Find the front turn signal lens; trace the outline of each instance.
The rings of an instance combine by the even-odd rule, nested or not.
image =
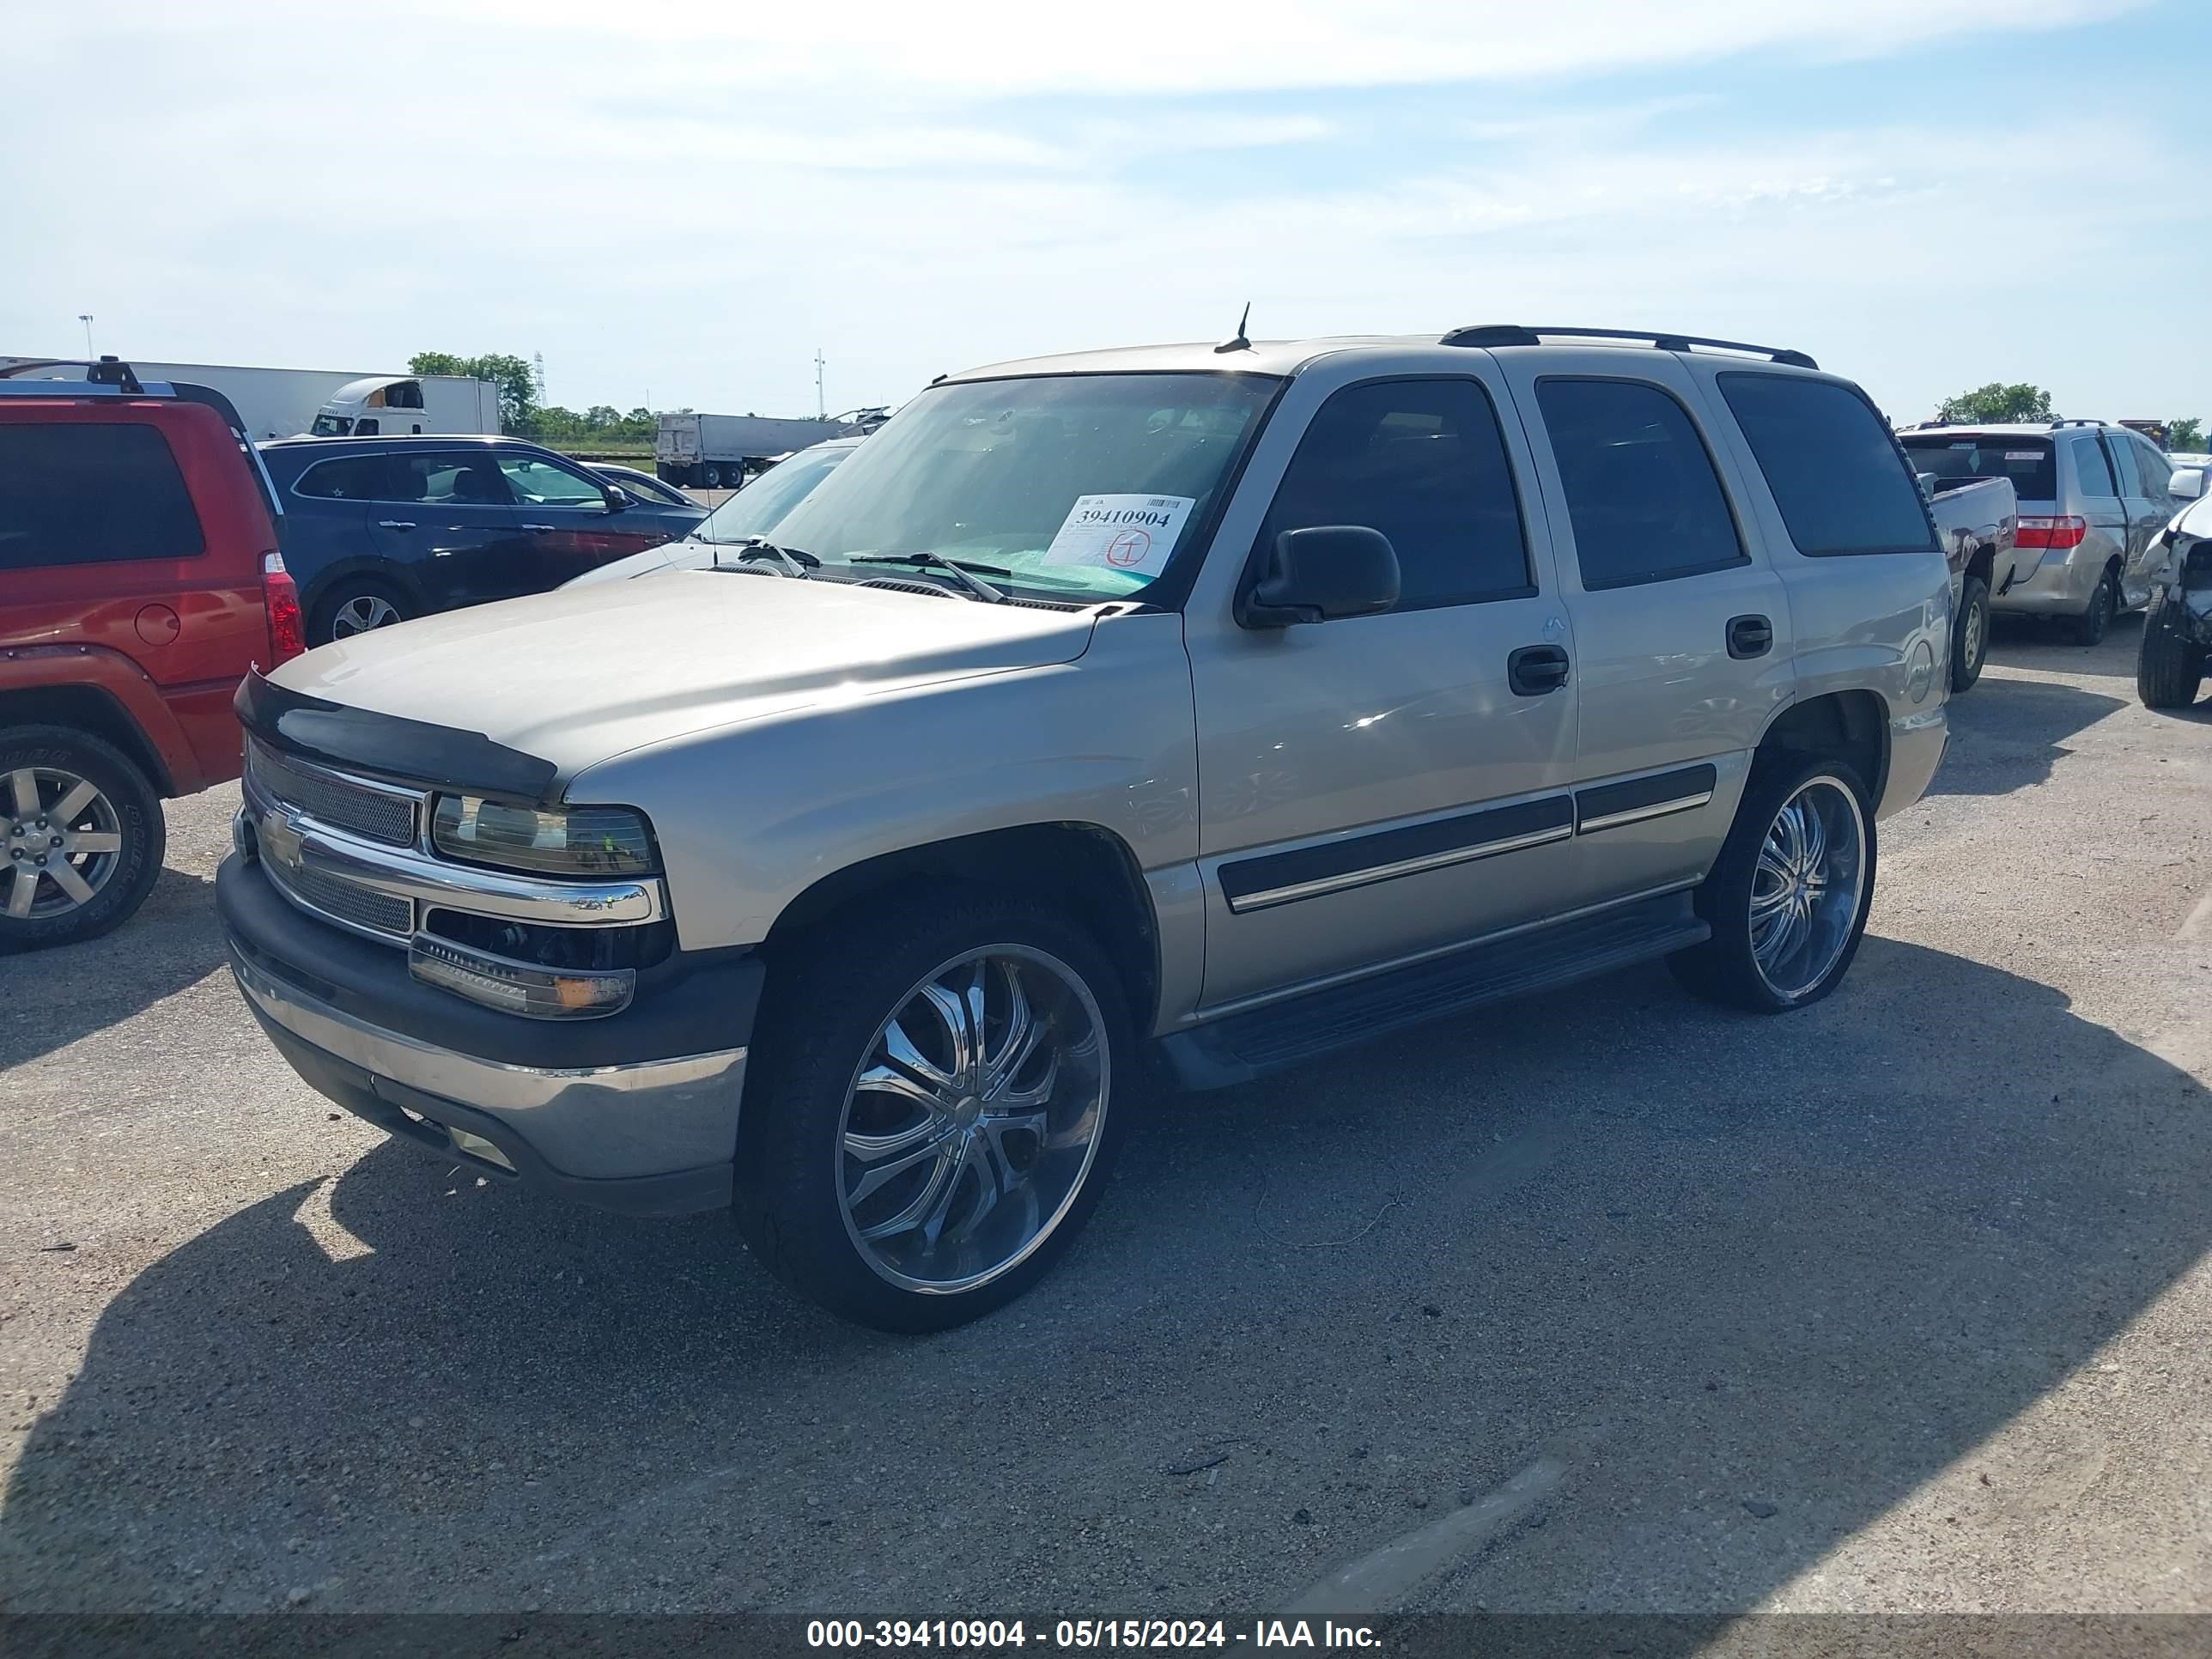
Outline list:
[[[489,1007],[528,1018],[548,1019],[598,1018],[620,1012],[634,996],[636,975],[632,969],[573,972],[545,968],[477,951],[419,933],[410,946],[410,969],[413,977]]]

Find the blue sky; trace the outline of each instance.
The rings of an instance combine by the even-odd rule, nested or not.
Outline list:
[[[1943,393],[1995,379],[2038,381],[2068,414],[2212,416],[2212,350],[2202,318],[2212,273],[2212,141],[2203,114],[2212,9],[2200,0],[1472,0],[1471,3],[1223,5],[1133,0],[1086,12],[1005,1],[792,9],[657,0],[388,0],[371,9],[83,0],[10,18],[10,95],[0,103],[0,221],[15,230],[0,281],[0,353],[75,350],[90,310],[100,349],[145,358],[382,370],[421,348],[543,353],[555,402],[806,412],[820,346],[832,407],[902,400],[938,372],[1044,350],[1223,335],[1249,298],[1255,336],[1413,331],[1505,320],[1654,326],[1792,345],[1862,380],[1899,420],[1921,417]]]

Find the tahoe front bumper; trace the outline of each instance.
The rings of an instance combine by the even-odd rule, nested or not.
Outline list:
[[[411,977],[404,952],[344,933],[305,914],[282,896],[259,866],[234,854],[217,872],[217,898],[234,975],[247,1005],[284,1058],[315,1089],[359,1117],[477,1169],[604,1208],[635,1213],[677,1214],[726,1206],[732,1200],[736,1133],[750,1031],[763,974],[757,956],[726,956],[678,966],[621,1013],[600,1020],[541,1022],[477,1006]]]

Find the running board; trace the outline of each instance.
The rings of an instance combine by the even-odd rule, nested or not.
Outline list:
[[[1703,943],[1711,929],[1695,915],[1691,891],[1684,890],[1454,951],[1449,955],[1312,992],[1168,1036],[1159,1043],[1176,1082],[1192,1091],[1224,1087],[1401,1030],[1492,1002],[1548,990]]]

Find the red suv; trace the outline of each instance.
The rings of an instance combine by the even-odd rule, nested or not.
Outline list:
[[[79,380],[0,379],[0,953],[91,938],[134,913],[158,877],[167,842],[161,799],[191,793],[240,775],[242,746],[231,698],[250,666],[272,667],[302,648],[298,598],[276,550],[276,498],[234,409],[208,388],[140,383],[127,364],[105,358]]]

